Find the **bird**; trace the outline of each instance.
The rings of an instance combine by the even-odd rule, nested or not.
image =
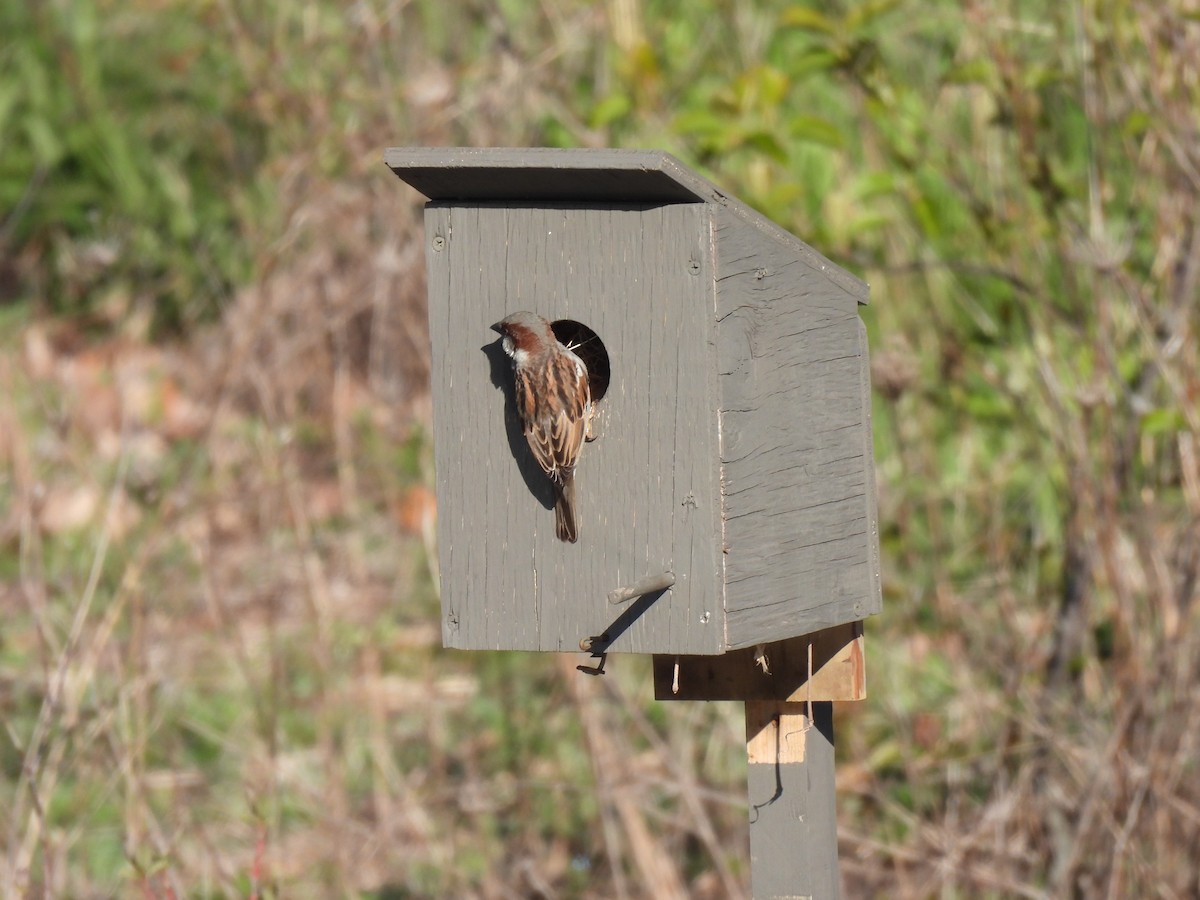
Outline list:
[[[573,351],[557,339],[548,320],[532,312],[520,311],[509,315],[490,327],[501,335],[503,350],[513,361],[515,408],[533,456],[555,488],[556,535],[561,541],[575,543],[578,539],[578,523],[574,479],[575,468],[585,439],[589,434],[593,411],[587,366]]]

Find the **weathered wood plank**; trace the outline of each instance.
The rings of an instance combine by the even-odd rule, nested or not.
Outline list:
[[[656,700],[755,700],[785,702],[818,701],[853,701],[866,699],[866,685],[863,628],[861,622],[853,622],[810,634],[729,652],[720,656],[677,656],[656,654],[653,659],[653,676]],[[809,680],[809,647],[812,651],[812,676]]]
[[[699,203],[617,208],[574,204],[430,204],[426,214],[429,278],[444,643],[466,649],[577,650],[581,637],[610,635],[603,645],[615,651],[717,653],[723,648],[719,566],[716,407],[709,376],[716,369],[709,340],[714,283],[697,271],[710,272],[708,207]],[[528,452],[507,398],[511,374],[489,325],[519,308],[554,318],[572,318],[593,327],[608,348],[613,376],[598,423],[599,439],[585,446],[576,476],[581,538],[574,546],[555,539],[549,486]],[[661,595],[614,608],[606,599],[609,591],[667,571],[675,572],[676,584]]]
[[[880,607],[871,450],[868,424],[869,398],[862,389],[869,377],[864,334],[857,312],[858,297],[779,243],[763,241],[760,232],[723,209],[714,214],[717,269],[717,362],[719,375],[726,637],[729,648],[748,647],[775,636],[810,632],[877,613]]]
[[[628,202],[655,203],[704,202],[727,212],[755,231],[760,239],[780,244],[792,256],[852,293],[860,303],[867,303],[868,291],[865,283],[765,217],[729,195],[663,151],[629,149],[487,148],[387,148],[384,161],[400,178],[434,201],[597,202]]]
[[[431,195],[471,199],[431,204],[427,210],[435,408],[447,642],[452,646],[568,650],[589,636],[602,648],[710,654],[863,618],[881,608],[865,333],[856,308],[866,297],[864,285],[665,154],[647,151],[484,150],[427,148],[388,151],[387,159],[399,175]],[[495,388],[509,374],[486,325],[520,307],[595,327],[609,345],[615,376],[599,422],[602,440],[586,447],[578,476],[586,550],[547,543],[551,490],[525,451],[519,428]],[[669,570],[676,576],[672,589],[617,611],[590,598]],[[511,190],[516,197],[602,197],[602,203],[478,202]],[[526,517],[540,508],[528,545]],[[524,567],[520,588],[506,573]],[[640,193],[651,203],[613,199]],[[478,534],[503,535],[498,548]],[[489,387],[473,391],[482,374]]]
[[[835,900],[841,896],[838,862],[832,703],[813,703],[811,722],[805,715],[807,704],[747,701],[746,708],[752,894],[755,900],[795,900],[799,898]]]

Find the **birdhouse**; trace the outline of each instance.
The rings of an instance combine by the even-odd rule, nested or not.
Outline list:
[[[430,199],[425,211],[443,638],[454,648],[565,651],[596,644],[606,650],[661,654],[715,655],[854,622],[881,610],[867,347],[858,307],[867,302],[867,285],[663,152],[610,150],[388,149],[385,161],[399,177]],[[578,539],[570,543],[555,535],[554,486],[532,454],[517,412],[512,362],[492,326],[517,310],[538,314],[587,367],[593,413],[574,473]]]

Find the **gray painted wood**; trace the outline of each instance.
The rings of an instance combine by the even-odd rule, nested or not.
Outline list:
[[[700,203],[624,207],[578,204],[435,204],[426,208],[426,227],[444,644],[463,649],[577,650],[580,638],[610,633],[612,651],[712,654],[723,650],[718,536],[716,363],[711,332],[714,291],[708,206]],[[574,546],[556,540],[548,486],[533,461],[495,379],[508,386],[509,368],[488,325],[519,309],[581,321],[597,331],[609,351],[613,378],[601,408],[598,441],[585,445],[576,474],[581,539]],[[613,607],[607,592],[670,570],[676,583],[665,593]]]
[[[748,773],[752,894],[755,900],[786,898],[812,898],[816,900],[835,900],[841,896],[838,862],[832,702],[818,702],[813,704],[813,727],[803,733],[804,761],[796,763],[750,763]],[[799,736],[783,736],[793,742]]]
[[[701,201],[726,211],[758,233],[762,239],[779,245],[855,296],[858,302],[866,304],[869,292],[865,283],[759,213],[724,192],[664,151],[627,149],[487,148],[388,148],[383,159],[397,175],[433,201],[541,201],[602,202],[621,201],[652,203]]]
[[[717,293],[716,345],[720,400],[721,482],[723,496],[726,639],[729,648],[744,647],[864,618],[881,610],[869,422],[868,364],[864,330],[857,314],[858,297],[782,243],[764,240],[760,231],[726,209],[714,211]]]
[[[866,337],[856,307],[866,301],[866,285],[662,152],[415,148],[388,150],[386,160],[400,176],[435,200],[426,209],[445,643],[462,648],[570,650],[589,637],[599,649],[712,655],[859,620],[881,609]],[[612,357],[613,383],[601,408],[601,440],[585,447],[577,480],[583,535],[575,547],[554,540],[549,487],[532,462],[497,385],[509,372],[488,325],[518,308],[584,322],[601,334]],[[609,592],[673,571],[672,589],[616,609],[603,601]]]
[[[869,560],[868,564],[874,602],[871,607],[876,614],[882,610],[882,591],[878,520],[876,474],[874,459],[872,388],[870,378],[870,367],[867,354],[868,342],[866,325],[859,318],[858,327],[860,345],[863,349],[863,364],[860,370],[860,394],[863,417],[862,442],[866,476],[867,512],[869,528],[868,543]]]

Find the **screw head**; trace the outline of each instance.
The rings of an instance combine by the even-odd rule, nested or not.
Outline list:
[[[444,235],[438,234],[433,237],[432,244],[434,250],[438,252],[442,251],[445,247],[446,242]]]

